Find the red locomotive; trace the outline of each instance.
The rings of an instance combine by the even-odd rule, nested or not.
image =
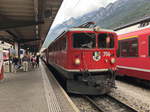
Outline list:
[[[97,95],[104,94],[111,91],[110,90],[115,86],[115,75],[114,73],[116,69],[116,60],[117,40],[117,36],[115,32],[113,31],[101,29],[97,27],[93,27],[95,28],[73,28],[63,33],[50,44],[46,52],[47,54],[47,63],[54,67],[57,71],[59,71],[61,75],[66,81],[66,83],[67,91],[71,93],[82,94]]]
[[[118,29],[118,31],[117,31],[119,35],[118,36],[119,48],[117,62],[118,69],[117,74],[125,76],[128,76],[133,77],[137,79],[141,79],[145,81],[145,82],[149,82],[150,80],[150,18],[147,18],[127,25],[123,27]]]

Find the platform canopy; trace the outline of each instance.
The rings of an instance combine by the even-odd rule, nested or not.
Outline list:
[[[54,19],[58,11],[60,6],[61,6],[62,0],[0,0],[0,40],[2,40],[11,43],[17,42],[20,43],[21,47],[27,49],[27,48],[33,51],[37,52],[41,46],[45,38]]]

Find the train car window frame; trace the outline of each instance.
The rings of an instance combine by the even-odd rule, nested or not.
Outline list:
[[[54,43],[52,42],[49,47],[49,51],[52,52],[54,51],[54,47],[53,49]]]
[[[62,35],[55,40],[54,41],[52,45],[54,49],[53,48],[53,52],[62,51],[67,50],[67,38],[66,34],[64,34]],[[65,41],[64,45],[65,43],[65,45],[64,49],[62,46],[62,42],[63,38]]]
[[[85,50],[95,49],[96,48],[96,34],[94,32],[75,32],[72,34],[72,48],[74,48],[74,49],[84,49]],[[92,43],[92,41],[85,44],[85,46],[82,47],[76,47],[74,46],[74,40],[75,38],[74,38],[74,35],[76,35],[76,34],[84,34],[90,37],[92,36],[88,34],[93,34],[95,36],[95,42]],[[89,47],[89,48],[86,48],[86,47]],[[93,45],[90,44],[93,44]],[[88,46],[88,45],[90,45]],[[94,45],[94,46],[93,45]],[[85,47],[85,48],[84,48]]]
[[[111,33],[99,33],[97,36],[98,40],[97,38],[98,48],[101,49],[114,49],[115,47],[115,37],[114,39],[115,36]],[[105,40],[106,44],[104,48],[104,45],[103,47],[99,47],[99,39],[100,39],[99,35],[104,35],[105,34],[106,35],[106,39]],[[108,38],[110,43],[108,44],[107,40],[108,42]],[[101,45],[101,44],[100,43],[100,45]]]
[[[136,37],[133,38],[120,40],[120,57],[128,57],[126,58],[132,57],[130,58],[134,57],[138,57],[139,56],[139,52],[137,51],[139,51],[139,47],[138,38]]]
[[[67,50],[68,46],[67,34],[66,36],[66,34],[64,35],[65,41],[65,49],[63,50]]]
[[[118,40],[118,46],[117,53],[117,57],[120,57],[121,55],[121,50],[120,45],[121,47],[121,42],[122,41]]]
[[[64,51],[67,50],[67,37],[65,33],[61,38],[60,41],[64,41],[64,46],[60,49],[60,51]],[[63,43],[63,42],[61,43],[62,45]]]

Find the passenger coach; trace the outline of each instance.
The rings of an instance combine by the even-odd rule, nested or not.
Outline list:
[[[118,70],[117,74],[125,76],[128,76],[147,81],[150,83],[149,80],[150,82],[150,17],[144,19],[133,23],[122,27],[122,28],[117,29],[119,45],[118,56],[117,60]]]
[[[85,94],[92,94],[90,95],[98,94],[104,94],[110,91],[115,85],[115,75],[114,73],[116,69],[116,59],[117,41],[117,37],[115,33],[115,32],[108,30],[100,29],[97,27],[93,28],[73,28],[63,33],[53,42],[50,45],[46,52],[47,52],[47,60],[49,64],[53,66],[56,70],[60,72],[61,76],[66,80],[67,91],[72,93]]]

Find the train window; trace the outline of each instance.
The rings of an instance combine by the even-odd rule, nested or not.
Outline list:
[[[62,40],[61,38],[61,50],[65,50],[66,48],[66,36],[63,36]]]
[[[52,52],[53,50],[53,42],[49,47],[49,52]]]
[[[137,57],[138,55],[138,39],[136,38],[131,38],[133,39],[121,40],[120,43],[120,53],[122,57]]]
[[[114,38],[112,37],[115,37],[111,34],[103,33],[104,34],[99,34],[98,37],[98,47],[101,48],[114,48]]]
[[[120,53],[121,57],[127,57],[128,55],[128,43],[127,45],[126,41],[120,41]]]
[[[120,57],[120,46],[121,42],[119,40],[118,42],[118,46],[117,53],[117,57]]]
[[[55,41],[55,51],[58,51],[59,47],[58,41]]]
[[[66,36],[64,34],[64,36],[56,40],[54,44],[52,45],[53,47],[53,51],[59,51],[67,49],[66,48]]]
[[[129,57],[137,57],[138,55],[138,42],[137,38],[135,39],[130,42],[129,43]]]
[[[96,46],[96,35],[93,33],[77,33],[73,34],[73,47],[76,48],[84,48],[89,49],[97,47]]]
[[[150,23],[150,22],[144,22],[140,24],[139,27],[144,27],[149,25]]]

